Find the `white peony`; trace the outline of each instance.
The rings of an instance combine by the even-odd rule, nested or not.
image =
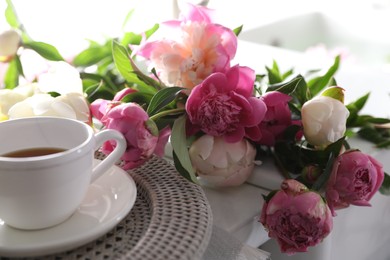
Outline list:
[[[62,96],[53,97],[48,94],[36,94],[22,101],[17,103],[9,109],[8,113],[8,117],[11,119],[27,117],[42,116],[50,116],[63,117],[67,118],[76,119],[85,122],[89,122],[89,109],[88,104],[86,100],[82,94],[78,93],[70,93]]]
[[[235,186],[240,185],[245,182],[252,172],[254,165],[256,151],[252,144],[245,139],[235,143],[227,143],[223,137],[215,137],[208,135],[203,135],[192,144],[189,150],[189,153],[192,164],[198,176],[199,181],[202,185],[223,187],[224,186]]]
[[[62,61],[58,61],[56,62],[50,62],[48,71],[39,75],[38,80],[39,87],[42,92],[56,92],[61,95],[73,92],[83,93],[83,87],[82,82],[79,71],[74,67],[66,62]]]
[[[346,122],[349,115],[349,112],[345,105],[340,101],[331,97],[321,95],[313,98],[305,103],[302,107],[301,112],[304,135],[307,141],[314,146],[324,147],[336,141],[344,136],[346,129]]]
[[[3,114],[8,114],[9,109],[14,105],[39,92],[38,88],[35,83],[30,83],[32,84],[22,85],[24,86],[19,86],[13,89],[0,89],[0,110],[1,110]]]

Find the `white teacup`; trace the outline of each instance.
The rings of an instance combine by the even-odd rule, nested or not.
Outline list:
[[[32,117],[5,121],[0,123],[0,217],[7,225],[22,229],[39,229],[54,226],[68,219],[77,209],[82,202],[90,184],[110,168],[122,155],[126,148],[126,142],[122,134],[114,130],[104,130],[96,134],[90,126],[82,122],[70,119],[51,117]],[[37,148],[60,148],[66,150],[46,155],[15,158],[4,156],[14,151]],[[104,142],[109,140],[115,140],[117,145],[114,151],[95,167],[93,167],[94,153]]]

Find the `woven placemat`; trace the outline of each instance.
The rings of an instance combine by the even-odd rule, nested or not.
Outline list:
[[[128,171],[136,183],[137,189],[137,198],[134,206],[126,218],[121,221],[114,229],[102,237],[90,243],[70,251],[59,254],[36,258],[34,259],[88,259],[92,260],[99,259],[140,259],[144,260],[169,259],[201,259],[208,245],[212,230],[212,213],[206,197],[201,187],[189,182],[179,175],[173,166],[162,158],[154,157],[142,166],[134,170]],[[98,153],[94,156],[98,159],[104,159],[104,154]]]

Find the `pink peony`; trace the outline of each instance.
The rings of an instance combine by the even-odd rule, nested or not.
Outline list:
[[[234,66],[225,73],[214,73],[193,89],[186,103],[186,109],[193,132],[199,129],[211,136],[224,136],[226,141],[231,142],[237,142],[243,139],[244,136],[252,140],[258,140],[262,137],[260,131],[256,131],[256,128],[263,119],[267,108],[263,101],[257,98],[252,96],[255,74],[253,70],[247,67]]]
[[[101,120],[104,115],[112,108],[117,105],[121,104],[121,102],[120,102],[125,96],[130,94],[136,92],[136,90],[129,88],[125,88],[116,93],[112,101],[101,99],[97,99],[90,104],[91,113],[96,119]]]
[[[262,136],[258,143],[269,146],[273,146],[275,143],[275,141],[279,139],[287,127],[293,124],[291,117],[291,112],[288,106],[288,103],[291,99],[291,97],[283,93],[276,91],[271,91],[263,95],[262,98],[267,107],[267,111],[265,117],[259,125]]]
[[[308,190],[306,186],[293,179],[289,179],[282,182],[282,190],[277,191],[268,201],[264,203],[261,215],[260,222],[268,229],[270,237],[277,239],[282,252],[292,255],[297,252],[307,252],[308,247],[317,245],[331,232],[333,224],[332,216],[329,208],[323,199],[318,193]]]
[[[129,169],[137,167],[143,164],[155,151],[158,141],[158,136],[153,135],[150,130],[146,126],[146,122],[149,118],[146,112],[136,103],[124,103],[114,107],[108,111],[108,113],[103,116],[101,120],[104,126],[108,129],[113,129],[122,133],[127,141],[127,149],[121,159],[125,162],[124,169]],[[111,153],[115,147],[115,142],[106,141],[102,147],[102,151],[107,154]]]
[[[123,167],[125,169],[129,169],[137,167],[141,165],[154,154],[160,156],[164,156],[164,149],[170,135],[171,131],[169,127],[160,130],[159,135],[151,133],[158,128],[152,129],[148,128],[146,123],[150,120],[149,117],[142,107],[135,103],[121,103],[119,100],[123,98],[126,94],[132,93],[132,90],[125,89],[117,94],[112,102],[111,101],[100,99],[94,101],[91,105],[91,111],[94,117],[101,121],[104,127],[108,129],[115,129],[123,134],[127,142],[127,149],[121,158],[125,163]],[[109,154],[115,149],[115,142],[105,142],[102,147],[102,153]]]
[[[199,84],[208,76],[214,72],[222,72],[230,67],[230,60],[234,58],[237,47],[237,38],[232,30],[212,22],[211,15],[211,10],[204,7],[189,4],[187,9],[182,12],[181,20],[168,21],[162,24],[168,27],[172,30],[172,35],[167,38],[146,43],[139,48],[137,54],[151,60],[161,80],[168,86],[178,86],[190,89]]]
[[[384,171],[380,162],[372,157],[357,150],[348,151],[338,156],[335,161],[333,167],[332,172],[326,187],[326,197],[333,214],[336,215],[333,210],[348,207],[350,204],[360,206],[370,206],[369,201],[381,186],[384,179]]]

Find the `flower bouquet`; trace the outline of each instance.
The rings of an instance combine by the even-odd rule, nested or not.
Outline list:
[[[389,119],[359,114],[368,99],[369,93],[348,104],[344,105],[344,91],[334,78],[340,63],[340,57],[335,57],[334,64],[324,73],[310,73],[306,76],[296,75],[292,69],[283,73],[276,62],[266,67],[266,74],[258,74],[252,68],[232,63],[238,47],[238,36],[243,26],[233,30],[214,22],[211,9],[189,4],[182,10],[180,19],[163,22],[140,34],[126,32],[121,38],[109,39],[102,44],[91,40],[88,48],[66,61],[54,46],[32,40],[18,19],[11,2],[7,1],[6,19],[14,29],[0,35],[0,53],[2,66],[8,66],[2,80],[3,88],[0,92],[1,119],[6,120],[20,117],[53,115],[79,119],[95,127],[115,129],[123,133],[127,141],[127,149],[122,158],[125,169],[132,169],[145,163],[153,154],[164,156],[164,148],[169,140],[176,169],[183,177],[198,184],[213,187],[237,186],[245,182],[255,167],[260,167],[262,158],[271,157],[285,178],[279,189],[266,196],[259,220],[269,232],[269,236],[277,240],[282,251],[288,253],[303,252],[322,241],[332,231],[332,220],[337,210],[351,205],[368,206],[371,198],[379,190],[385,194],[389,193],[390,181],[380,162],[347,143],[351,136],[358,135],[384,148],[390,145]],[[45,69],[29,77],[24,70],[23,57],[27,51],[32,51],[45,61]],[[106,142],[101,152],[110,153],[116,143]]]

